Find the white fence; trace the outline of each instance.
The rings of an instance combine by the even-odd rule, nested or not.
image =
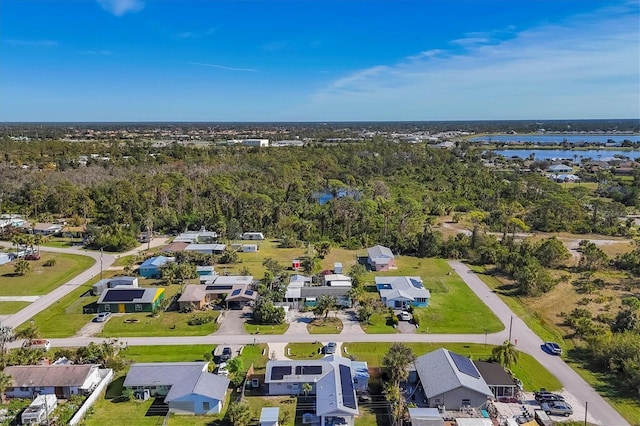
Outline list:
[[[79,423],[88,410],[96,401],[102,394],[103,390],[106,388],[113,378],[114,374],[113,369],[107,369],[106,373],[102,380],[99,383],[91,394],[85,401],[69,422],[69,425],[73,426]]]

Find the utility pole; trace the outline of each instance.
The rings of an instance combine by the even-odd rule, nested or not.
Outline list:
[[[588,406],[588,402],[585,402],[585,411],[584,426],[587,426],[587,418]]]
[[[103,247],[101,247],[100,250],[100,280],[104,279],[103,278]]]

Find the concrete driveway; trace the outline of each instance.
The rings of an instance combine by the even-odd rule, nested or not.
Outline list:
[[[221,312],[222,318],[218,320],[220,322],[220,326],[217,331],[212,334],[219,335],[239,335],[248,334],[244,328],[244,324],[247,317],[250,316],[251,312],[250,308],[245,308],[242,310],[226,310]]]

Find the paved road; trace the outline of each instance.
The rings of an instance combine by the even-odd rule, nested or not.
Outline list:
[[[588,412],[599,424],[615,426],[628,424],[596,391],[559,357],[548,354],[540,349],[544,342],[518,317],[514,314],[506,304],[480,280],[480,278],[461,262],[455,261],[449,261],[450,266],[460,275],[467,284],[507,326],[506,339],[508,339],[508,323],[513,317],[512,336],[513,341],[517,340],[517,348],[533,356],[558,379],[567,390],[583,403],[588,401]],[[491,342],[500,344],[494,340],[497,335],[491,335]]]

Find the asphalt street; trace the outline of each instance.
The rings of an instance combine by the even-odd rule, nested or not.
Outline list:
[[[202,336],[167,337],[136,337],[117,339],[129,346],[148,345],[172,345],[219,344],[236,345],[258,343],[285,344],[289,342],[324,342],[335,341],[348,348],[348,342],[450,342],[488,344],[498,345],[511,337],[518,349],[531,355],[556,376],[565,388],[579,400],[588,403],[589,417],[600,424],[608,426],[623,426],[628,424],[599,394],[559,357],[550,355],[541,349],[543,342],[522,320],[465,265],[458,261],[449,261],[450,266],[455,270],[472,290],[495,314],[506,327],[503,331],[487,335],[481,334],[368,334],[357,332],[352,324],[345,328],[341,334],[311,335],[302,330],[281,335],[217,334]],[[75,249],[62,249],[43,247],[43,251],[61,252],[87,255],[96,259],[96,264],[60,287],[3,321],[3,325],[15,327],[26,321],[55,302],[78,286],[100,273],[100,259],[101,253]],[[106,339],[90,337],[73,337],[60,339],[50,339],[53,347],[73,347],[84,346],[91,342],[99,343]],[[116,259],[113,255],[102,253],[102,268],[106,270]],[[146,244],[134,250],[119,256],[124,256],[146,248]],[[153,245],[159,245],[164,241],[154,240]],[[19,342],[13,342],[10,347],[19,346]]]

